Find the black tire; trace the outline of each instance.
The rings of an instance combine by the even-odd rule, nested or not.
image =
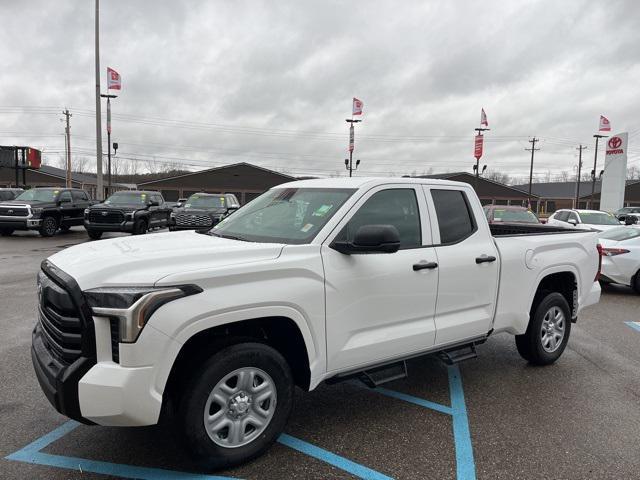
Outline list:
[[[636,293],[640,294],[640,271],[636,273],[634,277],[632,277],[631,286]]]
[[[147,221],[144,219],[139,219],[135,221],[133,229],[133,235],[141,235],[146,233],[148,228]]]
[[[271,347],[260,343],[251,342],[233,345],[222,349],[207,360],[185,385],[175,418],[185,440],[187,450],[198,464],[205,469],[221,469],[244,463],[262,454],[271,446],[283,430],[293,407],[294,383],[290,367],[280,353]],[[209,397],[214,389],[225,377],[242,368],[260,369],[267,374],[275,387],[276,397],[274,401],[275,409],[264,429],[246,444],[233,447],[216,444],[205,428],[204,416]],[[248,416],[255,413],[255,397],[251,397]],[[226,407],[221,418],[234,418]],[[227,437],[231,434],[231,430],[227,430]],[[243,426],[245,435],[248,427]],[[222,436],[222,441],[230,440]],[[248,424],[249,430],[253,427]]]
[[[92,230],[87,230],[87,233],[90,238],[94,240],[99,240],[102,236],[103,232],[102,231]]]
[[[42,237],[50,237],[54,235],[57,231],[59,227],[58,221],[56,217],[50,216],[46,216],[42,219],[42,223],[39,232]]]
[[[519,354],[530,363],[534,365],[548,365],[554,363],[562,354],[568,342],[571,329],[571,312],[568,303],[562,294],[554,292],[540,295],[540,299],[532,309],[532,313],[527,330],[524,335],[516,335],[516,344]],[[545,323],[545,317],[551,320],[553,326],[561,323],[551,318],[553,315],[552,310],[556,312],[560,310],[563,316],[563,335],[559,343],[554,339],[555,345],[553,351],[549,351],[554,345],[543,345],[544,334],[543,331],[543,323]]]
[[[3,236],[10,236],[13,234],[14,230],[15,229],[4,229],[0,230],[0,235]]]

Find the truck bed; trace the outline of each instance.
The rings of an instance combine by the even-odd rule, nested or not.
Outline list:
[[[549,234],[584,233],[591,232],[588,230],[584,230],[560,227],[541,224],[503,223],[494,223],[489,225],[492,236],[497,237],[535,235]]]

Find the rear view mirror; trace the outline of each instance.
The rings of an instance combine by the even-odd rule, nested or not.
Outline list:
[[[400,249],[400,242],[399,233],[395,226],[389,225],[364,225],[359,228],[356,233],[352,242],[342,241],[335,242],[330,246],[341,253],[348,255],[362,253],[394,253]]]

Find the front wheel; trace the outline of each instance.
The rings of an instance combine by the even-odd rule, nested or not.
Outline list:
[[[282,432],[292,409],[293,402],[294,384],[290,368],[281,354],[269,346],[258,343],[243,343],[224,348],[207,360],[185,387],[178,409],[177,418],[189,450],[199,464],[205,468],[212,469],[226,468],[253,459],[267,450]]]
[[[530,363],[536,365],[548,365],[554,363],[562,354],[568,342],[571,328],[571,318],[569,305],[562,294],[556,292],[545,295],[538,304],[533,315],[530,319],[526,334],[516,336],[516,344],[519,354]]]
[[[58,221],[55,217],[51,216],[47,216],[43,218],[41,226],[39,232],[42,237],[50,237],[54,235],[58,229]]]
[[[133,233],[133,235],[141,235],[146,233],[147,231],[147,224],[146,220],[142,219],[138,219],[134,224]]]
[[[1,229],[0,231],[0,235],[3,236],[10,236],[13,234],[14,230],[15,229]]]
[[[87,230],[87,233],[90,238],[94,240],[99,240],[102,236],[103,232],[102,231],[92,230]]]

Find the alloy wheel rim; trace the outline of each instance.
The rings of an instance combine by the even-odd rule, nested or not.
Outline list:
[[[562,344],[564,339],[566,328],[566,319],[563,311],[559,307],[555,306],[549,309],[545,314],[543,318],[540,335],[541,335],[541,343],[545,352],[552,353],[556,351]]]
[[[277,395],[275,384],[270,376],[261,369],[254,367],[244,367],[235,370],[224,377],[213,388],[205,404],[203,419],[205,429],[213,442],[223,447],[230,448],[237,448],[248,444],[263,433],[272,419],[276,409]]]
[[[56,229],[55,220],[51,219],[53,218],[49,218],[45,220],[45,231],[49,234],[54,234]]]

